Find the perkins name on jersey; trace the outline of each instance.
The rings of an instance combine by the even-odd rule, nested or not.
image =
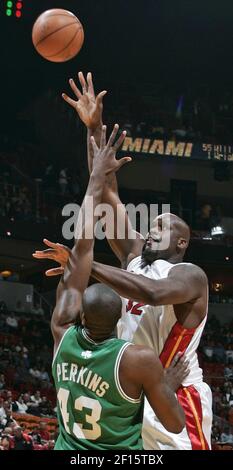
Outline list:
[[[62,381],[64,382],[68,381],[80,384],[92,391],[99,397],[103,397],[108,389],[109,389],[109,385],[103,378],[86,367],[79,368],[76,363],[71,363],[64,362],[60,363],[57,363],[56,369],[56,373],[58,382]]]

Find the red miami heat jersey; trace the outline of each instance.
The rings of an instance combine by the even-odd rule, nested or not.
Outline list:
[[[172,305],[160,306],[150,306],[135,302],[128,299],[122,299],[123,303],[122,316],[118,324],[118,336],[122,339],[132,342],[139,345],[145,345],[152,348],[159,357],[162,363],[165,368],[169,367],[175,355],[179,352],[185,352],[189,365],[190,372],[181,385],[186,386],[201,382],[203,378],[202,370],[199,366],[196,352],[206,321],[207,315],[197,328],[189,329],[185,328],[178,322]],[[152,279],[156,280],[167,277],[170,270],[175,266],[184,264],[192,266],[190,263],[180,263],[175,265],[163,260],[157,260],[151,265],[141,268],[141,257],[136,257],[129,264],[127,270],[136,274],[140,274]],[[207,304],[204,312],[207,314]]]

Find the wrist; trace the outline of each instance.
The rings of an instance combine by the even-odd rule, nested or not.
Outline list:
[[[89,126],[87,126],[88,131],[93,135],[96,131],[102,131],[103,122],[102,119],[97,123],[95,123]]]
[[[165,380],[170,389],[174,392],[176,392],[177,388],[178,388],[177,383],[176,384],[174,378],[171,377],[168,371],[168,370],[163,371],[165,372]]]
[[[103,172],[103,168],[101,168],[101,165],[96,164],[93,168],[91,173],[90,175],[90,179],[94,180],[98,179],[98,181],[100,181],[103,185],[105,182],[105,173]]]

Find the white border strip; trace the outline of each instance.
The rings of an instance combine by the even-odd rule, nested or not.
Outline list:
[[[126,400],[131,403],[137,404],[141,402],[142,396],[143,391],[138,399],[133,399],[133,398],[128,396],[123,390],[120,383],[119,376],[119,368],[121,359],[124,352],[128,346],[132,345],[132,344],[127,342],[127,343],[123,345],[118,354],[115,365],[114,372],[114,376],[116,384],[116,386],[120,395]]]
[[[52,364],[52,368],[53,367],[55,360],[60,349],[62,343],[65,337],[70,330],[70,329],[74,327],[74,325],[71,326],[66,330],[61,339],[58,346],[53,358]]]
[[[83,327],[81,332],[84,338],[89,342],[95,345],[99,344],[97,343],[88,336],[84,328]]]
[[[81,331],[82,335],[83,335],[84,339],[93,344],[97,346],[100,345],[102,345],[110,341],[117,339],[116,337],[110,338],[108,338],[102,341],[97,342],[93,340],[90,337],[87,333],[84,327]]]

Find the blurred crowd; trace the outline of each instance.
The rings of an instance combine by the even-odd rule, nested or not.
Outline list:
[[[53,221],[61,214],[61,209],[68,203],[72,203],[81,204],[85,189],[85,180],[76,174],[72,174],[71,168],[63,168],[56,173],[51,163],[44,170],[44,175],[27,183],[22,182],[22,178],[17,177],[9,172],[0,174],[0,217],[4,217],[8,219],[12,222],[19,221],[46,223]],[[196,202],[197,209],[187,209],[185,202],[178,199],[178,195],[174,200],[174,195],[150,191],[132,190],[120,188],[120,192],[123,202],[137,204],[142,202],[147,204],[158,203],[171,204],[171,211],[176,214],[190,222],[193,229],[210,233],[213,228],[228,224],[225,228],[225,232],[233,235],[233,217],[232,206],[224,205],[224,209],[217,199],[213,204],[208,201]]]
[[[232,144],[233,122],[233,98],[232,91],[222,93],[222,91],[210,90],[207,85],[199,89],[185,89],[180,94],[170,89],[168,94],[165,88],[156,88],[156,85],[147,83],[142,89],[132,86],[125,89],[121,88],[113,98],[109,100],[108,116],[111,118],[111,124],[117,118],[117,122],[121,122],[122,126],[127,129],[129,135],[173,140],[175,139],[197,143],[203,142],[214,143]]]
[[[49,89],[43,93],[17,114],[15,132],[8,134],[7,129],[0,130],[0,216],[29,221],[48,221],[58,208],[64,205],[66,201],[80,203],[84,193],[88,175],[86,161],[86,133],[75,112],[61,99],[60,90]],[[155,84],[148,83],[143,94],[141,88],[129,87],[125,84],[118,84],[118,89],[113,89],[106,103],[104,120],[110,127],[117,121],[131,136],[136,137],[167,139],[206,143],[232,144],[233,126],[233,93],[211,92],[206,86],[198,90],[185,90],[181,95],[156,88]],[[214,203],[207,201],[197,202],[192,219],[193,227],[205,230],[217,223],[226,213],[227,207],[219,207],[217,199]],[[181,215],[184,210],[181,200],[173,210]],[[143,196],[143,202],[147,202]]]
[[[28,173],[29,168],[27,168],[27,173],[22,174],[21,170],[16,170],[16,166],[9,163],[5,166],[0,160],[0,217],[5,217],[12,221],[20,221],[46,223],[55,217],[58,210],[67,202],[75,202],[80,203],[82,199],[84,187],[80,183],[80,176],[76,173],[72,173],[72,169],[59,167],[55,169],[52,164],[44,164],[38,173],[40,175],[34,178],[32,173]]]
[[[203,368],[205,377],[211,387],[213,395],[213,405],[214,421],[212,431],[212,439],[214,443],[219,443],[233,445],[233,321],[222,325],[214,315],[207,322],[201,341],[199,349],[200,358]]]
[[[57,435],[56,426],[56,401],[51,374],[52,348],[52,339],[50,333],[50,323],[44,316],[43,309],[36,304],[34,313],[14,312],[8,311],[5,304],[1,301],[0,316],[0,423],[0,450],[48,450],[53,448]],[[52,427],[47,425],[53,419]]]

